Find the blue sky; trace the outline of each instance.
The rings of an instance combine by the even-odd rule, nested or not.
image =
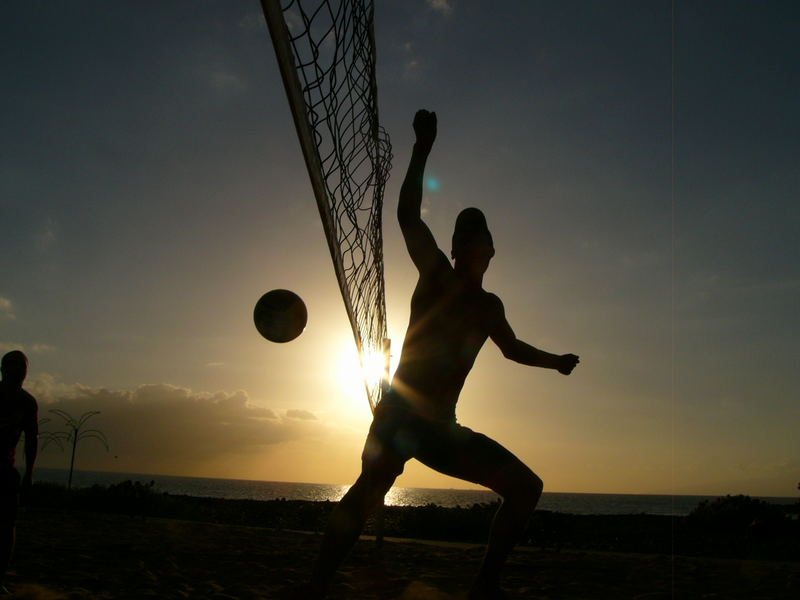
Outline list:
[[[418,2],[376,5],[380,117],[394,144],[393,172],[386,193],[384,233],[390,334],[399,349],[415,275],[394,220],[396,200],[413,139],[410,123],[416,108],[427,107],[439,115],[439,136],[427,170],[440,184],[425,194],[425,218],[446,251],[456,212],[471,204],[484,209],[498,250],[484,284],[501,297],[518,337],[546,350],[580,354],[582,363],[570,378],[509,363],[490,345],[483,350],[459,403],[458,420],[503,442],[542,476],[549,491],[793,494],[800,476],[797,342],[800,277],[797,266],[798,52],[795,36],[800,9],[785,2],[674,2],[630,2]],[[0,347],[25,349],[31,359],[30,385],[42,409],[101,410],[95,421],[109,436],[111,453],[86,445],[83,466],[108,470],[345,483],[354,478],[369,417],[347,325],[259,3],[207,1],[192,5],[83,2],[5,5],[0,22],[5,81],[0,110],[4,146],[0,154]],[[259,338],[251,323],[252,307],[264,290],[293,288],[309,306],[309,327],[295,342],[276,346]],[[399,484],[458,488],[462,484],[411,464]],[[48,449],[41,463],[60,466],[67,458]]]

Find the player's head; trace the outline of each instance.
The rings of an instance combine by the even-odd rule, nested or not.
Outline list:
[[[18,350],[14,350],[5,354],[0,362],[0,373],[4,382],[14,385],[21,385],[27,375],[28,361],[26,355],[22,352]]]
[[[485,216],[478,208],[470,207],[461,211],[457,217],[453,235],[451,257],[456,261],[479,265],[485,270],[488,266],[489,261],[495,254],[492,237],[487,225]]]

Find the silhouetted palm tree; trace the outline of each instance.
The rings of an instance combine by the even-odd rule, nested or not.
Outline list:
[[[40,435],[45,441],[42,448],[47,446],[50,442],[55,442],[63,449],[61,442],[67,442],[72,444],[70,466],[68,482],[68,489],[71,489],[71,485],[74,467],[77,443],[83,439],[92,438],[99,440],[108,452],[109,445],[105,435],[99,429],[92,429],[84,430],[83,427],[88,419],[100,413],[100,411],[90,411],[83,414],[77,419],[74,418],[65,411],[58,409],[52,409],[48,412],[55,414],[64,420],[68,428],[68,431],[54,432],[44,432]]]

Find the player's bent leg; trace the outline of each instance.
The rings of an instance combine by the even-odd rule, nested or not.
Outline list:
[[[396,476],[390,475],[379,476],[374,473],[363,472],[330,514],[324,537],[312,576],[311,589],[307,591],[310,598],[323,598],[338,568],[359,537],[370,513],[382,502],[385,495],[391,487]]]
[[[520,541],[543,490],[543,481],[519,460],[517,465],[503,469],[491,488],[504,498],[494,517],[484,559],[474,585],[471,598],[493,598],[499,589],[501,570],[514,546]]]
[[[339,502],[329,518],[328,524],[320,551],[312,576],[311,588],[306,595],[310,598],[323,598],[337,569],[357,540],[370,513],[380,504],[397,477],[402,473],[407,459],[395,450],[390,442],[393,424],[384,411],[377,412],[366,441],[362,457],[362,471],[356,482]]]
[[[500,444],[484,435],[454,423],[426,437],[424,446],[415,456],[422,462],[443,473],[488,487],[502,496],[502,502],[494,518],[484,559],[470,598],[493,598],[502,597],[499,587],[500,572],[511,550],[520,539],[541,495],[543,487],[542,480],[514,455]]]
[[[5,584],[6,573],[8,568],[15,543],[15,527],[13,522],[2,522],[0,525],[0,591]]]
[[[14,468],[0,474],[0,593],[4,593],[5,578],[15,545],[15,525],[17,516],[19,500],[19,490],[20,476]]]

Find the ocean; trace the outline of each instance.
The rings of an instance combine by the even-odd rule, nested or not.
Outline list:
[[[267,500],[283,498],[289,500],[338,501],[350,486],[343,485],[260,481],[86,471],[76,471],[73,475],[73,487],[105,486],[129,480],[147,483],[154,481],[154,489],[171,494],[221,498]],[[701,501],[714,499],[718,496],[623,494],[564,493],[545,491],[538,505],[538,509],[565,513],[606,515],[617,514],[645,514],[687,516]],[[411,506],[434,504],[446,507],[467,507],[477,503],[491,503],[499,498],[493,492],[480,490],[440,489],[393,487],[386,497],[386,505]],[[40,468],[35,471],[35,480],[67,485],[68,470]],[[758,497],[763,500],[777,504],[794,504],[797,498]]]

